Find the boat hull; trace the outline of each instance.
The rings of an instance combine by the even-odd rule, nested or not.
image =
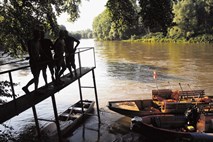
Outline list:
[[[109,101],[108,104],[108,108],[113,111],[118,113],[129,117],[142,116],[157,114],[161,114],[159,105],[155,104],[152,100],[153,99],[149,99],[145,100],[133,100],[115,101]]]

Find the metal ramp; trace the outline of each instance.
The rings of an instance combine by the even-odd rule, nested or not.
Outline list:
[[[62,137],[59,124],[58,115],[55,97],[55,93],[56,93],[71,84],[76,81],[78,81],[79,90],[81,102],[83,100],[83,96],[82,91],[83,88],[90,88],[94,89],[95,99],[97,111],[97,115],[99,123],[101,122],[100,119],[99,108],[97,91],[95,78],[95,74],[94,69],[96,68],[95,59],[95,54],[94,49],[93,47],[90,47],[86,48],[78,48],[78,50],[76,53],[78,57],[78,63],[77,76],[72,77],[74,78],[69,78],[69,73],[60,78],[64,83],[60,85],[54,85],[52,81],[47,85],[52,87],[42,87],[38,88],[38,93],[37,94],[33,91],[20,97],[15,97],[15,91],[13,85],[12,72],[15,71],[27,68],[28,66],[18,68],[2,72],[0,74],[6,74],[8,73],[11,85],[11,88],[13,96],[13,100],[5,104],[1,105],[0,106],[0,123],[2,123],[21,113],[26,110],[32,107],[32,109],[38,134],[39,138],[41,136],[40,133],[39,120],[43,120],[45,119],[40,119],[38,118],[35,105],[50,97],[51,97],[52,101],[53,110],[54,110],[55,121],[57,128],[58,133],[59,141],[62,141]],[[88,51],[91,51],[92,49],[94,65],[93,66],[87,67],[82,67],[82,63],[81,54]],[[82,86],[81,83],[81,78],[88,73],[92,73],[93,82],[93,86]],[[51,120],[46,120],[49,121]]]

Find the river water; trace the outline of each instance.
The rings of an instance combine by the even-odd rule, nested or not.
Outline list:
[[[107,102],[113,100],[136,99],[144,99],[151,98],[151,91],[158,88],[159,89],[168,88],[181,90],[181,86],[183,90],[204,89],[207,95],[212,95],[213,89],[213,44],[189,44],[167,43],[147,43],[131,42],[111,41],[113,42],[105,41],[95,41],[91,39],[89,40],[81,40],[80,47],[95,47],[96,66],[95,73],[98,96],[100,108],[106,108]],[[77,81],[55,94],[58,112],[62,112],[69,106],[79,100],[79,94],[78,83]],[[4,123],[13,127],[17,133],[24,130],[24,127],[30,124],[34,124],[33,114],[31,109],[29,109]],[[30,80],[32,76],[29,69],[24,69],[26,70],[17,71],[12,74],[14,82],[19,84],[15,88],[16,93],[20,96],[25,93],[20,89]],[[48,118],[53,117],[53,111],[50,97],[44,101],[36,105],[38,116],[41,118]],[[92,77],[90,73],[82,78],[82,86],[93,86]],[[95,99],[93,89],[83,90],[83,99]],[[12,68],[27,65],[27,61],[18,64],[6,65],[0,67],[0,71],[6,70]],[[8,75],[0,75],[0,80],[8,80]],[[152,79],[154,70],[157,74],[157,80]],[[44,84],[42,77],[40,75],[40,86]],[[90,56],[85,56],[84,59],[90,61]],[[0,58],[0,62],[4,62],[5,58]],[[50,76],[48,78],[50,81]]]

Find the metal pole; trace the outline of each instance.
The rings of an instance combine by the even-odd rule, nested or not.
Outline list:
[[[11,71],[7,72],[9,73],[10,84],[11,86],[12,94],[14,102],[14,106],[17,114],[18,114],[17,111],[17,104],[16,99],[15,92],[13,84],[12,76]]]
[[[82,95],[81,82],[79,77],[78,81],[79,87],[80,98],[82,106],[82,111],[84,114],[83,103],[83,99]]]
[[[38,137],[41,141],[41,136],[39,124],[37,115],[35,105],[33,105],[32,108],[33,113],[35,122],[38,135]]]
[[[79,63],[80,73],[80,77],[82,72],[81,69],[81,60],[80,55],[80,51],[79,49],[78,56]]]
[[[96,101],[97,111],[99,123],[101,123],[100,119],[99,106],[97,92],[96,85],[95,76],[94,69],[92,69],[93,78],[94,88]]]
[[[93,50],[94,62],[94,67],[96,67],[96,63],[95,52],[94,48],[93,46]]]
[[[14,88],[13,83],[11,72],[8,72],[9,74],[10,83],[12,92],[13,99],[16,100]]]
[[[55,121],[57,129],[59,141],[62,142],[62,139],[60,127],[58,116],[57,110],[56,103],[55,99],[54,94],[50,97],[52,98],[53,110],[54,108]]]

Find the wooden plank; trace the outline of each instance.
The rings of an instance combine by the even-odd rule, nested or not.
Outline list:
[[[61,90],[78,79],[94,69],[96,67],[83,67],[77,69],[77,77],[69,78],[69,73],[60,78],[62,79],[61,80],[65,82],[61,85],[54,85],[53,82],[49,83],[48,86],[53,86],[51,87],[42,87],[38,88],[38,93],[36,95],[34,91],[30,92],[30,94],[26,94],[20,97],[19,97],[15,100],[13,100],[5,104],[1,105],[0,106],[0,123],[2,123],[21,113],[26,110],[37,104]]]

